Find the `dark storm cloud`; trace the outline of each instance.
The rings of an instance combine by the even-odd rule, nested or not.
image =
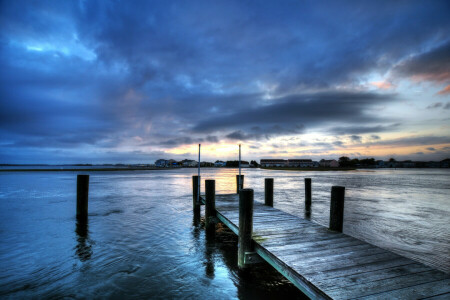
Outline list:
[[[415,56],[403,62],[393,71],[401,75],[410,76],[417,80],[427,80],[439,82],[445,82],[450,80],[450,41],[447,42],[427,52]]]
[[[384,72],[401,60],[397,73],[404,76],[433,73],[439,68],[438,59],[446,59],[445,52],[450,34],[447,1],[434,1],[432,5],[421,2],[357,2],[326,3],[302,2],[280,3],[276,2],[202,1],[177,2],[161,1],[0,1],[0,14],[0,139],[5,144],[16,145],[31,157],[36,148],[62,150],[90,145],[105,148],[125,145],[129,139],[142,140],[141,145],[159,145],[167,148],[200,141],[214,143],[221,139],[262,140],[276,136],[300,134],[312,129],[342,135],[354,135],[395,130],[395,121],[382,119],[372,111],[379,104],[388,104],[396,100],[395,96],[360,92],[336,92],[336,86],[352,87],[367,72]],[[423,62],[429,62],[434,70],[428,69]],[[418,55],[424,49],[432,49]],[[413,54],[412,59],[403,60]]]
[[[427,145],[450,144],[450,137],[446,136],[416,136],[412,137],[409,137],[394,139],[366,143],[363,145],[380,145],[401,146],[408,146]]]
[[[261,130],[276,133],[275,128],[280,128],[280,134],[297,133],[304,128],[308,128],[333,123],[359,123],[363,124],[380,121],[378,117],[370,113],[370,109],[378,105],[387,103],[394,100],[396,96],[389,94],[385,95],[370,93],[328,92],[330,93],[322,93],[302,95],[295,95],[273,100],[269,102],[260,101],[261,105],[252,107],[237,108],[235,113],[220,117],[209,118],[198,123],[193,129],[196,132],[212,132],[232,128],[240,128],[244,127],[253,128],[261,128]],[[233,138],[242,137],[247,137],[240,134],[233,134]],[[288,129],[282,129],[284,125]]]

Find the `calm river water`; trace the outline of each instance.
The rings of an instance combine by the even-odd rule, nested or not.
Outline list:
[[[301,293],[266,264],[256,266],[248,274],[237,271],[237,238],[226,229],[220,228],[215,241],[206,241],[203,229],[192,226],[192,197],[191,176],[197,172],[194,168],[149,171],[91,172],[89,215],[88,227],[78,226],[75,219],[76,193],[76,172],[0,172],[0,297],[71,298],[175,298],[232,299],[303,298]],[[245,169],[245,187],[255,189],[255,200],[263,201],[264,177],[275,177],[274,206],[295,215],[303,217],[304,177],[312,177],[313,199],[311,219],[320,224],[328,226],[330,189],[332,185],[346,186],[344,232],[348,234],[450,273],[450,169],[436,169],[365,170],[340,172],[300,172]],[[236,169],[202,169],[202,179],[216,179],[216,193],[231,193],[235,191]]]

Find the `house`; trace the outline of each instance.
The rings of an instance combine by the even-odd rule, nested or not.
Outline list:
[[[163,168],[167,166],[168,166],[168,161],[164,159],[159,159],[155,161],[155,166],[158,167]]]
[[[288,159],[288,161],[287,163],[289,167],[299,167],[303,168],[308,167],[315,167],[315,163],[310,159]]]
[[[198,161],[185,159],[180,162],[181,164],[182,162],[183,167],[195,167],[199,164],[196,162]]]
[[[322,159],[321,161],[320,159],[320,166],[323,167],[339,167],[339,162],[333,159],[334,160],[326,160]]]
[[[260,161],[260,165],[263,167],[284,167],[288,165],[288,161],[283,159],[261,159]]]
[[[226,166],[226,162],[218,160],[214,163],[214,167],[224,167]]]
[[[241,168],[249,168],[250,166],[249,162],[247,161],[241,161],[241,165],[240,163]]]

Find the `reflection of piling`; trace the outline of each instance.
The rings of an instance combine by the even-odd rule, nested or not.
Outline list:
[[[215,230],[215,219],[216,215],[215,204],[215,180],[205,180],[205,223],[206,235],[210,235],[214,234]]]
[[[253,207],[254,193],[253,189],[242,189],[239,194],[239,238],[238,261],[238,268],[245,269],[245,252],[252,252],[252,247]]]
[[[311,209],[312,196],[311,185],[311,178],[306,178],[304,179],[305,185],[305,209],[306,211],[310,211]]]
[[[89,183],[89,175],[77,175],[77,214],[76,212],[77,219],[87,219],[88,213],[88,205]]]
[[[244,175],[240,175],[236,175],[236,180],[237,194],[239,194],[239,191],[243,189],[244,183]],[[239,176],[240,176],[240,180],[239,181]]]
[[[87,219],[78,219],[76,224],[76,228],[75,230],[77,237],[76,254],[82,262],[86,261],[90,259],[92,255],[92,246],[87,242],[89,241],[88,236],[88,224]]]
[[[265,205],[273,207],[273,197],[274,179],[272,178],[265,178],[265,188],[264,186],[265,194]]]
[[[200,180],[199,176],[196,175],[192,177],[193,191],[193,207],[194,219],[194,223],[199,221],[200,219],[200,204],[198,200],[199,200],[199,180]]]
[[[330,218],[329,229],[340,232],[342,232],[343,226],[344,205],[345,193],[345,187],[339,186],[332,186],[331,192],[330,213]]]

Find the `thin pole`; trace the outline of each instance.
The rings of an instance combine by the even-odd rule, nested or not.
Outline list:
[[[238,189],[240,190],[242,188],[241,177],[241,144],[239,144],[239,179],[238,183],[239,181],[239,185]]]
[[[200,203],[200,182],[201,184],[200,175],[200,156],[201,148],[201,144],[199,144],[198,159],[198,186],[197,199],[197,203]]]

